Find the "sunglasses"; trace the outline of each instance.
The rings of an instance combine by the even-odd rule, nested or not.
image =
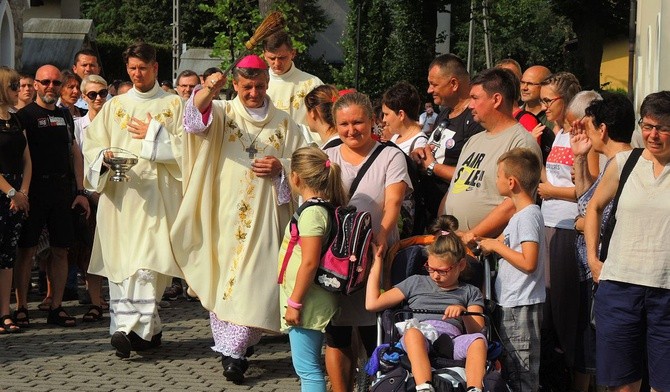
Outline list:
[[[35,81],[40,83],[42,86],[46,87],[50,85],[51,84],[56,87],[58,87],[62,85],[62,82],[59,80],[42,79],[42,80],[35,79]]]
[[[451,125],[450,120],[446,118],[438,124],[438,125],[434,130],[432,135],[434,143],[435,142],[439,142],[441,139],[443,131],[447,129]]]
[[[18,91],[19,87],[20,87],[20,83],[17,81],[12,81],[14,82],[10,82],[8,86],[10,90],[14,91]]]
[[[99,96],[104,99],[105,98],[106,98],[108,94],[108,90],[107,89],[103,89],[97,92],[95,91],[90,91],[85,94],[87,98],[93,101],[94,100]]]

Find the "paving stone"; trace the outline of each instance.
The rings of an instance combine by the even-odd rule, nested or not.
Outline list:
[[[131,353],[130,359],[120,359],[115,356],[110,341],[108,315],[99,323],[81,323],[81,317],[89,308],[74,301],[64,302],[64,306],[70,314],[77,317],[78,325],[72,328],[63,328],[46,325],[46,313],[36,310],[41,298],[34,297],[29,304],[31,327],[23,329],[20,334],[0,335],[0,344],[3,348],[3,354],[0,358],[0,391],[125,391],[208,391],[239,391],[288,392],[300,390],[299,381],[293,370],[287,336],[266,336],[256,347],[256,352],[250,359],[250,365],[244,385],[236,385],[226,381],[222,374],[220,357],[211,350],[212,343],[208,312],[197,303],[179,299],[171,303],[171,307],[159,311],[164,324],[163,343],[161,348],[140,353]]]

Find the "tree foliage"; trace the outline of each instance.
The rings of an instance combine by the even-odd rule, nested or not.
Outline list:
[[[519,62],[523,68],[537,64],[546,66],[553,70],[569,69],[572,61],[571,57],[565,50],[565,46],[574,36],[569,21],[564,17],[552,12],[548,0],[497,0],[489,1],[488,14],[490,45],[493,63],[506,58],[512,58]],[[452,7],[453,52],[466,60],[468,51],[468,39],[470,20],[470,1],[455,3]],[[474,14],[475,26],[475,41],[473,59],[473,67],[474,73],[486,68],[481,2],[477,2]]]
[[[155,44],[172,45],[172,25],[173,21],[172,8],[173,4],[172,0],[81,0],[80,4],[83,17],[93,19],[98,35],[104,38],[125,40],[130,42],[138,38]],[[180,0],[180,21],[181,41],[189,46],[200,47],[208,47],[212,45],[220,27],[220,22],[212,19],[211,15],[201,10],[199,4],[214,4],[215,0],[202,0],[198,2]]]
[[[343,68],[334,72],[335,81],[342,86],[353,87],[356,81],[356,66],[359,65],[358,80],[358,89],[374,97],[379,97],[383,91],[399,80],[405,80],[417,86],[421,92],[426,90],[426,69],[434,54],[434,42],[435,32],[426,33],[422,27],[423,13],[425,8],[434,8],[431,0],[404,1],[382,0],[349,0],[350,12],[347,23],[347,31],[342,43],[345,58]],[[359,9],[361,18],[359,43],[357,51],[356,38]]]
[[[551,0],[553,12],[563,15],[570,21],[576,37],[576,49],[575,54],[578,60],[574,64],[573,72],[579,77],[583,87],[590,88],[600,88],[600,67],[602,60],[604,43],[606,38],[626,36],[628,27],[630,0]]]
[[[223,65],[228,66],[233,59],[245,52],[244,44],[252,35],[263,19],[259,7],[255,2],[245,2],[237,0],[216,0],[214,4],[202,6],[202,10],[210,14],[225,25],[216,37],[214,44],[214,54],[225,59]],[[272,3],[273,10],[279,10],[284,14],[287,24],[286,29],[291,37],[294,48],[300,53],[305,52],[308,47],[316,42],[316,33],[324,30],[331,22],[326,16],[324,11],[318,5],[316,0],[306,0],[298,2],[287,0],[279,0]],[[262,48],[257,47],[255,52],[260,53]]]

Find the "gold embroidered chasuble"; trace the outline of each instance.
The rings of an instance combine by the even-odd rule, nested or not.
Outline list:
[[[105,276],[111,281],[118,283],[132,275],[139,269],[147,269],[171,276],[182,276],[176,262],[169,239],[170,228],[176,217],[181,199],[181,171],[179,165],[181,161],[181,151],[183,104],[178,96],[166,93],[156,84],[153,89],[145,93],[132,89],[128,93],[114,97],[104,105],[84,134],[83,151],[85,162],[86,188],[100,193],[97,215],[97,225],[89,270],[90,273]],[[127,172],[130,182],[108,182],[110,170],[99,176],[101,151],[109,147],[120,147],[140,157],[138,163]],[[132,138],[127,126],[132,117],[147,122],[147,112],[153,117],[145,140]],[[157,139],[167,140],[171,144],[162,144],[169,150],[168,157],[160,161],[142,158],[143,151],[155,149]]]
[[[271,99],[274,105],[279,109],[289,113],[296,123],[306,125],[306,119],[307,111],[304,101],[305,96],[313,89],[323,83],[319,78],[306,72],[299,70],[293,63],[291,67],[285,74],[277,75],[270,71],[270,81],[268,85],[267,94]],[[311,133],[310,136],[318,142],[320,141],[318,133]]]
[[[283,233],[293,212],[293,203],[278,205],[278,197],[272,179],[259,177],[252,173],[248,147],[253,143],[258,151],[255,157],[274,156],[280,160],[287,176],[290,171],[290,158],[293,152],[305,144],[299,129],[286,113],[277,109],[267,100],[269,107],[266,117],[259,121],[253,120],[238,98],[230,101],[212,101],[212,122],[201,135],[186,134],[184,153],[184,199],[172,232],[177,259],[188,283],[197,294],[203,306],[216,314],[220,320],[272,331],[279,331],[278,290],[276,260]]]

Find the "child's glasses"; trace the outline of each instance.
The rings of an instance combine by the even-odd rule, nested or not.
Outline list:
[[[446,275],[460,264],[460,261],[455,263],[449,267],[445,269],[436,269],[429,266],[427,262],[424,265],[425,270],[431,275],[434,271],[435,272],[440,276],[444,277]]]

